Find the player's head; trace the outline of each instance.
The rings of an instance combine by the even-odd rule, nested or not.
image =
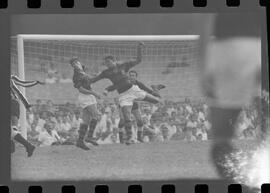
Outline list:
[[[137,80],[137,76],[138,76],[137,72],[133,70],[132,70],[130,71],[129,72],[129,76],[131,80],[132,81],[136,81]]]
[[[81,70],[84,70],[84,67],[82,63],[81,65],[81,61],[80,63],[79,58],[75,57],[74,57],[70,60],[70,64],[73,68],[77,68]]]
[[[114,68],[116,65],[116,60],[114,56],[110,55],[106,56],[104,58],[103,66],[104,65],[108,68]]]

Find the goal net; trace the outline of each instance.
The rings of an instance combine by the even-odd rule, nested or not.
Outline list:
[[[22,78],[28,80],[41,80],[47,83],[45,86],[38,86],[26,89],[20,88],[26,95],[31,103],[35,103],[36,100],[51,100],[56,104],[69,102],[76,103],[77,91],[73,87],[72,81],[73,70],[68,61],[75,56],[79,58],[81,62],[85,64],[89,74],[93,76],[103,70],[102,64],[104,56],[109,55],[114,55],[118,61],[125,61],[136,57],[137,44],[141,41],[145,44],[141,63],[134,68],[138,73],[138,79],[149,86],[155,84],[162,84],[166,85],[166,89],[162,90],[161,94],[164,99],[174,101],[183,101],[185,98],[196,99],[204,97],[200,91],[199,77],[200,73],[199,60],[199,36],[195,35],[148,36],[92,36],[70,35],[19,35],[11,38],[11,72],[18,75]],[[108,80],[103,80],[93,85],[94,89],[100,92],[107,86],[111,84]],[[25,113],[23,109],[21,125],[25,125]],[[114,93],[109,96],[113,98],[118,95]]]

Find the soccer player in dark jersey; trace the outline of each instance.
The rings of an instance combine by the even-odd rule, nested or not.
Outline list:
[[[130,79],[133,84],[138,86],[139,88],[153,96],[160,98],[159,90],[160,90],[166,87],[163,85],[151,85],[152,89],[151,89],[146,86],[141,82],[137,80],[138,74],[135,70],[130,70],[128,74],[129,74]],[[134,101],[131,112],[136,120],[137,128],[137,139],[139,142],[143,142],[143,131],[142,126],[143,128],[143,123],[139,106],[139,102],[138,101]],[[119,130],[120,128],[119,135],[120,143],[124,143],[124,135],[122,130],[124,126],[124,121],[121,111],[120,114],[120,120],[118,126]],[[110,92],[114,90],[115,89],[114,85],[112,85],[105,90],[108,90]]]
[[[202,56],[205,61],[203,72],[203,89],[208,97],[212,127],[214,137],[212,149],[212,158],[220,176],[229,180],[232,176],[227,176],[227,170],[224,164],[226,157],[233,153],[235,149],[232,140],[236,132],[235,124],[243,106],[249,104],[252,100],[260,91],[261,56],[260,21],[259,15],[242,13],[243,14],[218,14],[215,19],[209,18],[207,26],[213,24],[214,33],[214,40],[202,42],[202,52],[206,51]],[[210,39],[209,27],[203,34],[202,39]]]
[[[37,81],[28,81],[22,80],[18,77],[14,75],[11,75],[10,83],[11,91],[11,137],[16,141],[22,144],[26,149],[29,158],[30,157],[32,156],[35,149],[35,146],[28,142],[20,133],[18,129],[18,124],[20,116],[20,106],[19,101],[21,101],[24,105],[27,110],[28,110],[32,107],[28,101],[25,96],[21,92],[17,86],[27,87],[31,87],[36,85],[39,84],[44,84],[43,82]],[[13,141],[11,141],[11,152],[14,153],[15,151],[15,146]]]
[[[126,62],[117,62],[113,56],[108,56],[104,58],[104,65],[108,68],[103,71],[97,76],[92,79],[91,82],[94,83],[102,79],[108,79],[112,82],[120,96],[119,97],[119,101],[125,122],[125,128],[127,135],[127,142],[132,141],[132,132],[131,111],[134,100],[141,100],[146,101],[152,103],[158,103],[159,99],[141,90],[137,85],[133,85],[127,73],[131,68],[137,65],[141,62],[142,58],[142,49],[145,44],[139,43],[137,49],[137,57],[135,60],[131,60]]]
[[[78,58],[73,58],[69,61],[74,70],[73,79],[74,87],[79,90],[79,95],[78,99],[81,107],[83,108],[82,113],[82,118],[83,122],[80,124],[79,133],[79,137],[76,143],[76,146],[80,148],[85,150],[89,150],[89,147],[84,143],[84,139],[86,135],[87,131],[88,135],[85,141],[97,146],[98,144],[94,138],[93,139],[93,134],[97,124],[98,119],[98,115],[97,104],[96,98],[100,99],[100,95],[98,93],[93,91],[91,87],[91,78],[85,71],[85,65],[81,64]],[[87,130],[89,126],[89,131]]]

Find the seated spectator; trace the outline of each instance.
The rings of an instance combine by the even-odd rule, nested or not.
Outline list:
[[[58,132],[60,136],[64,137],[65,138],[66,138],[71,134],[69,133],[71,129],[72,128],[70,123],[67,121],[67,117],[63,116],[65,117],[62,117],[62,121],[60,123]]]
[[[187,123],[186,127],[191,129],[196,128],[197,128],[198,124],[197,120],[196,115],[192,115],[190,120],[187,121]]]
[[[196,141],[196,138],[194,130],[195,129],[197,128],[186,128],[185,132],[185,136],[184,140],[187,141],[192,141],[190,142],[195,141]]]
[[[202,140],[205,141],[203,140],[208,140],[208,136],[205,128],[203,124],[204,123],[200,123],[196,129],[195,137],[196,135],[197,139]]]
[[[109,116],[110,112],[111,111],[107,108],[101,116],[100,120],[97,125],[97,126],[94,132],[94,136],[98,139],[98,143],[109,143],[109,141],[111,142],[110,136],[111,136],[113,128],[112,127],[112,122]],[[108,138],[107,140],[105,139]]]
[[[26,115],[27,115],[27,120],[29,125],[32,125],[34,121],[34,116],[33,109],[30,108]]]
[[[205,121],[206,119],[204,114],[202,110],[199,110],[198,113],[198,121],[200,122],[201,121]]]
[[[178,124],[177,126],[176,124],[176,133],[173,134],[171,138],[171,140],[184,140],[185,136],[182,128],[183,127],[185,126],[183,125]]]
[[[38,139],[40,143],[40,146],[49,146],[55,144],[60,144],[64,141],[63,140],[58,134],[57,131],[53,129],[53,127],[49,124],[45,124],[43,129],[39,132],[39,136]]]
[[[163,124],[160,126],[160,130],[162,134],[163,140],[164,141],[168,141],[169,139],[169,129],[167,124]]]
[[[47,117],[46,112],[41,112],[39,116],[37,118],[37,122],[36,126],[35,131],[39,132],[43,129],[46,122]]]

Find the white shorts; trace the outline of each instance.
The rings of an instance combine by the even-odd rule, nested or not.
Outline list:
[[[250,103],[252,99],[260,93],[259,76],[261,72],[261,43],[259,39],[241,38],[231,40],[212,42],[208,48],[207,58],[204,76],[205,85],[204,89],[209,91],[209,89],[214,96],[208,96],[211,107],[212,106],[223,108],[239,108]]]
[[[97,102],[95,96],[91,95],[87,95],[80,93],[79,94],[78,99],[80,107],[84,108],[90,105],[97,104]]]
[[[121,107],[126,106],[132,106],[135,99],[136,100],[143,100],[146,96],[146,92],[140,89],[137,85],[133,85],[131,88],[123,93],[120,94],[119,100],[119,104]]]

